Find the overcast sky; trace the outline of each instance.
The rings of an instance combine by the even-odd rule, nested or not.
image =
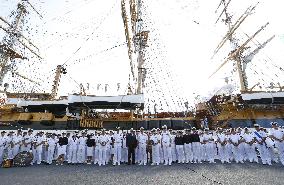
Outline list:
[[[28,22],[26,26],[28,30],[24,32],[39,48],[44,59],[40,61],[32,58],[29,64],[22,62],[20,72],[40,82],[42,87],[35,86],[34,88],[49,90],[53,81],[55,65],[66,63],[67,75],[63,76],[60,85],[60,96],[79,91],[78,83],[89,84],[89,94],[106,95],[124,94],[127,89],[128,78],[130,70],[125,41],[124,29],[121,14],[120,0],[53,0],[43,1],[31,0],[31,2],[43,16],[42,20],[33,11],[27,17]],[[230,83],[238,89],[238,81],[233,70],[233,63],[230,62],[212,78],[208,79],[210,75],[223,61],[230,50],[229,45],[225,45],[215,57],[211,59],[214,50],[223,37],[227,30],[222,22],[214,24],[222,9],[215,13],[219,0],[144,0],[143,6],[145,27],[150,31],[149,45],[146,64],[151,70],[146,81],[147,87],[145,91],[147,101],[153,101],[157,99],[168,102],[176,100],[177,104],[166,108],[163,104],[164,110],[177,109],[178,103],[188,100],[193,104],[195,95],[208,96],[225,85],[224,78],[229,77]],[[282,0],[262,0],[254,12],[244,23],[237,32],[240,42],[244,42],[247,38],[244,33],[251,35],[265,23],[270,22],[269,26],[255,38],[261,43],[274,34],[277,36],[254,59],[252,64],[248,66],[249,87],[260,81],[265,87],[272,81],[284,84],[284,74],[276,66],[283,66],[284,52],[284,26],[281,20],[284,16]],[[232,0],[229,10],[233,16],[233,22],[242,14],[249,5],[256,4],[256,0]],[[0,0],[0,16],[10,20],[9,15],[11,11],[15,9],[18,0]],[[24,90],[30,89],[31,84],[23,81],[21,87]],[[20,83],[12,78],[6,78],[7,82]],[[105,92],[105,84],[109,84],[107,92]],[[255,49],[255,45],[250,43],[251,49]],[[120,83],[120,88],[117,92],[117,83]],[[4,33],[0,31],[0,37]],[[102,84],[98,90],[98,84]],[[4,25],[1,21],[0,25]],[[164,100],[161,96],[165,96]]]

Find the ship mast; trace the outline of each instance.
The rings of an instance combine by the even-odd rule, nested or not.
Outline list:
[[[2,86],[3,82],[4,79],[8,72],[12,72],[13,75],[16,75],[31,82],[36,83],[35,81],[24,76],[20,74],[14,69],[15,65],[16,65],[14,60],[17,59],[23,59],[21,60],[27,59],[19,52],[18,52],[16,47],[18,43],[26,49],[30,51],[32,54],[41,59],[40,55],[38,53],[38,48],[28,39],[24,36],[22,35],[21,30],[22,32],[23,23],[25,22],[25,18],[28,13],[27,8],[27,6],[31,6],[34,11],[38,14],[39,14],[31,4],[27,1],[21,0],[18,4],[15,19],[11,24],[6,20],[4,18],[0,17],[0,22],[4,23],[5,27],[0,24],[0,29],[7,33],[3,40],[0,44],[0,87]]]
[[[66,67],[65,69],[62,65],[58,65],[55,72],[55,75],[52,87],[51,95],[50,97],[51,99],[55,99],[57,95],[60,82],[61,76],[61,74],[65,74],[67,73],[66,71]]]
[[[146,73],[146,69],[144,67],[145,57],[145,53],[147,45],[149,31],[145,31],[143,26],[142,13],[142,0],[121,0],[122,19],[124,24],[126,40],[128,48],[128,54],[130,62],[132,80],[134,84],[134,89],[131,85],[131,81],[129,78],[129,94],[142,94],[143,92],[144,81]]]
[[[257,2],[257,4],[253,6],[249,6],[243,14],[237,20],[235,24],[232,24],[232,16],[228,11],[228,7],[231,1],[232,0],[221,0],[216,12],[222,4],[224,7],[221,13],[218,17],[216,23],[219,21],[222,16],[224,16],[225,17],[223,21],[227,26],[228,27],[228,31],[227,33],[218,45],[214,52],[213,58],[215,56],[225,43],[229,40],[232,46],[233,47],[231,52],[228,56],[227,58],[221,65],[210,77],[211,77],[221,69],[227,62],[231,60],[235,62],[235,65],[237,69],[240,85],[240,92],[244,92],[248,91],[248,82],[246,73],[245,68],[246,70],[246,64],[251,61],[251,60],[253,56],[269,42],[274,38],[274,36],[269,39],[264,43],[260,45],[260,46],[247,56],[243,57],[243,52],[247,49],[246,45],[253,39],[254,39],[256,35],[262,31],[269,23],[267,23],[259,29],[251,36],[246,35],[248,38],[244,43],[240,45],[238,42],[238,40],[235,36],[235,32],[249,15],[253,12],[258,4]],[[249,58],[250,56],[251,58],[250,60],[244,60]]]

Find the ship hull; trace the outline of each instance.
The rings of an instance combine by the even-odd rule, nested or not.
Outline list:
[[[150,130],[154,128],[160,128],[164,125],[175,130],[185,129],[197,126],[195,120],[171,119],[153,119],[149,120],[129,121],[128,120],[122,121],[109,121],[95,120],[87,119],[85,120],[78,120],[56,121],[5,121],[0,123],[0,130],[5,130],[26,129],[31,128],[37,130],[73,130],[92,129],[96,130],[99,129],[104,128],[108,130],[113,130],[119,127],[124,130],[128,130],[132,128],[135,129],[139,129],[142,127],[147,130]]]

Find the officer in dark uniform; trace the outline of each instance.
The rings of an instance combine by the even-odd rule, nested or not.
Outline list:
[[[191,137],[192,141],[192,146],[193,158],[193,162],[195,163],[199,162],[197,163],[201,163],[201,150],[200,137],[198,133],[198,132],[194,126],[192,129]]]
[[[185,158],[185,162],[187,163],[191,162],[192,164],[193,160],[192,147],[192,136],[191,136],[189,128],[188,130],[187,128],[186,133],[183,137],[184,146]]]
[[[177,157],[179,165],[180,163],[184,163],[185,158],[184,157],[184,141],[182,131],[178,131],[178,132],[175,138],[175,142],[177,153]]]
[[[58,150],[58,154],[59,156],[57,160],[57,164],[55,165],[61,164],[59,165],[63,165],[63,163],[65,159],[67,148],[68,142],[68,138],[66,137],[66,133],[62,133],[62,135],[63,136],[59,137],[58,143],[59,145]]]
[[[137,139],[133,129],[132,127],[129,134],[127,134],[126,139],[126,145],[128,148],[128,166],[129,164],[130,166],[131,162],[133,163],[131,164],[135,164],[135,149],[137,146]]]

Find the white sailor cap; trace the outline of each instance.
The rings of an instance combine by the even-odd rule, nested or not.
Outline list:
[[[277,127],[278,123],[276,122],[271,122],[270,124],[272,125],[276,125]]]
[[[144,128],[142,127],[140,127],[140,130],[144,130]]]
[[[256,127],[260,127],[260,125],[259,124],[255,124],[252,126]]]
[[[163,129],[167,129],[167,126],[165,125],[162,126]]]

